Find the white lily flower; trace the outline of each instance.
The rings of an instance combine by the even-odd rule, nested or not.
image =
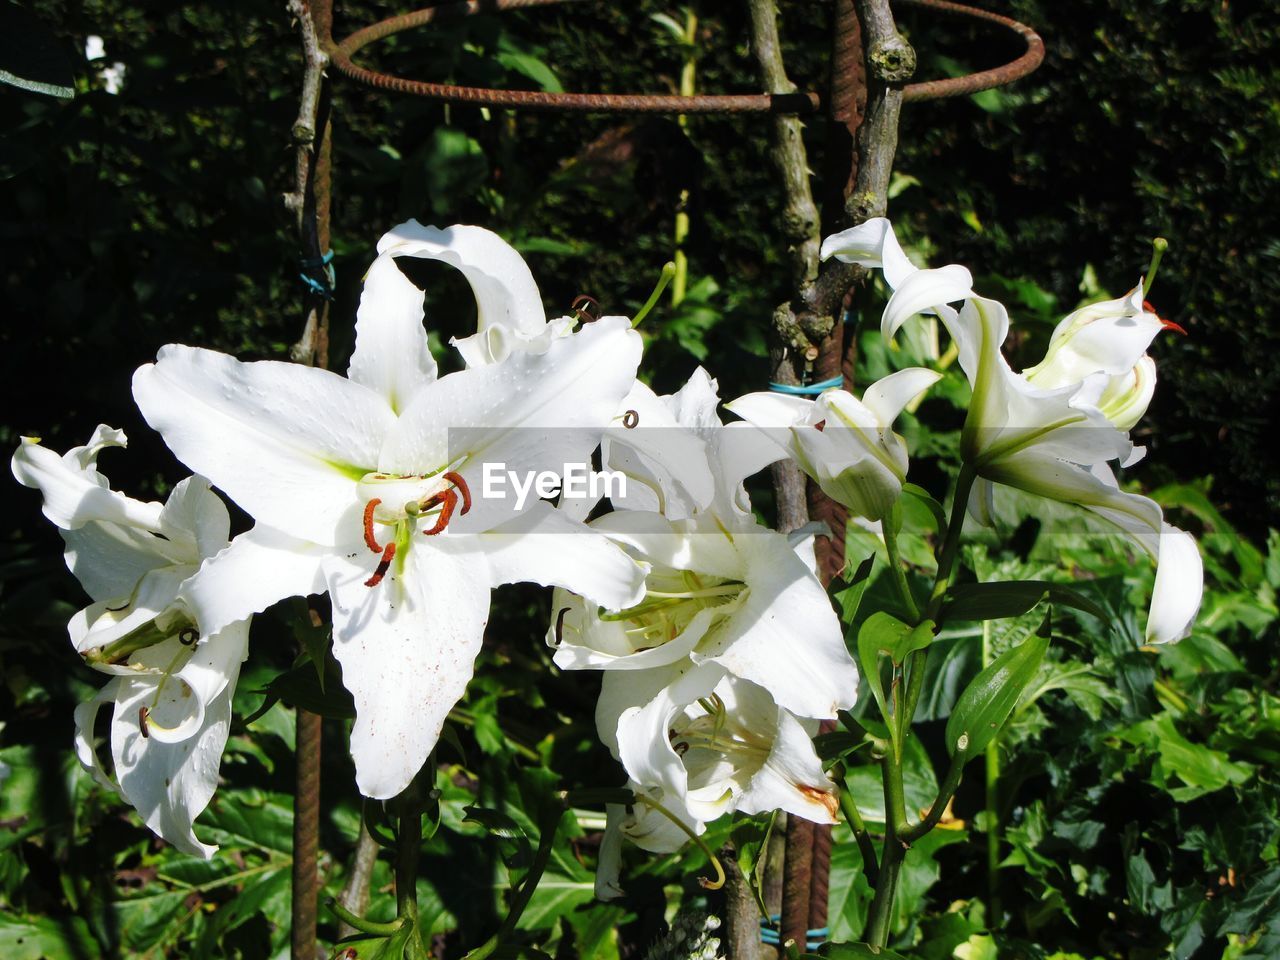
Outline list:
[[[814,400],[766,391],[744,395],[725,407],[762,431],[782,447],[830,498],[848,507],[854,515],[875,521],[885,518],[900,497],[907,470],[907,449],[902,437],[893,431],[893,424],[905,406],[939,380],[941,374],[914,366],[889,375],[868,387],[861,400],[842,389],[827,390]]]
[[[1124,432],[1142,416],[1154,385],[1154,368],[1144,351],[1165,323],[1145,308],[1140,286],[1122,298],[1081,308],[1057,326],[1046,359],[1026,374],[1014,373],[1000,350],[1010,328],[1007,312],[1001,303],[974,295],[970,271],[957,264],[931,270],[904,269],[891,228],[876,226],[855,256],[870,267],[883,263],[894,292],[882,316],[882,333],[889,340],[908,318],[925,310],[937,313],[958,347],[958,358],[973,391],[962,435],[962,454],[979,475],[970,500],[971,512],[981,521],[989,517],[994,482],[1088,509],[1121,528],[1158,562],[1157,580],[1146,632],[1148,643],[1171,642],[1188,635],[1203,592],[1203,568],[1192,538],[1164,522],[1159,506],[1147,498],[1121,491],[1109,463],[1133,464],[1141,455]],[[964,301],[959,312],[947,304]]]
[[[699,407],[706,402],[702,395],[709,391],[711,411],[718,403],[713,380],[700,368],[676,396],[658,396],[649,386],[637,381],[623,401],[611,427],[602,438],[601,457],[603,467],[627,477],[626,491],[610,497],[614,509],[658,512],[673,520],[686,519],[711,505],[716,493],[716,479],[711,468],[708,442],[714,442],[706,430],[692,422],[690,394],[699,394]],[[576,505],[588,511],[592,504]]]
[[[553,340],[572,334],[575,320],[567,316],[547,321],[535,280],[520,254],[496,233],[475,225],[455,225],[442,229],[410,220],[397,226],[382,237],[376,249],[381,258],[406,256],[441,261],[459,270],[470,284],[477,303],[478,333],[451,341],[470,367],[499,363],[513,352],[545,352]],[[416,295],[420,307],[421,294]]]
[[[1123,298],[1086,305],[1064,318],[1054,330],[1043,361],[1023,371],[1026,381],[1045,390],[1082,382],[1089,376],[1105,374],[1108,378],[1097,403],[1099,409],[1121,432],[1130,430],[1145,413],[1154,393],[1156,378],[1155,361],[1145,352],[1156,335],[1167,328],[1186,334],[1177,324],[1160,319],[1143,298],[1143,287],[1141,282]]]
[[[765,688],[732,675],[716,664],[696,666],[687,663],[637,674],[607,673],[597,710],[597,730],[636,783],[662,790],[662,803],[671,812],[683,811],[700,825],[735,810],[750,814],[780,809],[819,823],[834,823],[838,802],[834,786],[823,770],[811,740],[817,722],[806,725],[776,703]]]
[[[179,458],[208,477],[259,523],[203,568],[187,592],[201,623],[230,623],[288,596],[328,591],[333,606],[334,650],[357,709],[350,743],[360,790],[369,798],[389,799],[407,786],[433,748],[448,712],[463,695],[480,647],[493,585],[518,581],[566,586],[610,608],[624,608],[639,600],[644,571],[606,539],[537,500],[514,512],[507,501],[480,496],[486,462],[533,474],[585,462],[633,380],[640,353],[640,339],[621,317],[595,323],[538,351],[513,351],[504,359],[437,378],[422,322],[422,296],[393,263],[424,238],[398,227],[367,274],[356,326],[356,345],[347,376],[282,362],[245,363],[212,351],[170,345],[134,376],[134,394],[145,416]],[[519,312],[519,304],[504,301],[503,287],[478,284],[482,314]]]
[[[746,520],[726,528],[710,513],[686,521],[670,521],[654,513],[618,511],[597,519],[590,527],[620,544],[648,567],[643,600],[618,612],[608,612],[563,590],[556,593],[548,642],[557,649],[553,659],[562,668],[629,672],[681,664],[713,664],[768,689],[778,702],[801,717],[830,718],[855,703],[858,673],[845,646],[839,621],[813,569],[812,530],[799,535],[797,542]]]
[[[220,760],[229,729],[231,700],[240,667],[247,654],[248,620],[201,632],[191,621],[181,597],[182,587],[204,561],[226,546],[230,523],[225,507],[204,480],[192,477],[177,485],[165,505],[138,502],[112,490],[96,465],[97,454],[106,447],[126,445],[124,432],[100,425],[88,444],[60,456],[26,437],[11,461],[18,481],[44,493],[44,513],[62,530],[68,564],[94,601],[69,623],[72,643],[94,668],[114,676],[100,692],[76,710],[76,756],[101,784],[118,792],[156,833],[186,852],[207,858],[218,849],[196,839],[191,825],[216,790]],[[114,705],[109,742],[110,772],[101,763],[94,744],[94,724],[100,708]]]
[[[556,649],[555,662],[564,669],[640,670],[682,662],[712,663],[767,688],[782,706],[805,717],[828,718],[855,702],[858,673],[844,644],[839,621],[814,571],[812,531],[800,531],[794,541],[755,522],[741,481],[784,453],[751,426],[720,426],[715,382],[700,368],[680,392],[668,399],[677,427],[659,427],[651,450],[664,457],[660,437],[682,437],[700,443],[703,468],[714,484],[706,506],[679,520],[650,511],[620,510],[597,519],[590,526],[620,545],[647,568],[644,598],[637,604],[605,610],[565,591],[556,592],[548,641]],[[660,468],[653,474],[661,480],[646,493],[685,508],[677,496],[682,488],[660,481],[678,475],[675,469]]]

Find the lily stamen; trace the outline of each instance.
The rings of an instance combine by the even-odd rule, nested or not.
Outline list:
[[[382,501],[375,497],[367,503],[364,511],[363,522],[364,541],[371,551],[375,553],[383,553],[383,547],[377,543],[373,528],[375,510]]]
[[[388,571],[396,553],[396,546],[394,542],[389,542],[384,549],[380,560],[371,577],[363,584],[367,587],[375,587],[379,585]]]
[[[425,511],[443,502],[443,506],[437,517],[435,524],[429,529],[423,531],[424,536],[433,536],[442,532],[447,526],[459,499],[458,493],[453,488],[435,494],[422,503],[422,510]]]
[[[472,500],[468,485],[464,478],[458,472],[450,471],[443,474],[443,478],[451,483],[460,491],[462,498],[462,508],[460,512],[461,516],[467,514],[471,507]]]
[[[144,739],[148,739],[150,734],[148,727],[149,708],[144,705],[140,707],[138,712],[140,733]]]
[[[1164,329],[1171,330],[1184,336],[1188,336],[1187,331],[1180,325],[1172,321],[1167,320],[1159,316],[1159,313],[1149,300],[1143,300],[1142,307],[1144,311],[1153,315],[1158,321]]]

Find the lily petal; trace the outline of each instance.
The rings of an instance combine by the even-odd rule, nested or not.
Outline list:
[[[803,717],[834,718],[838,710],[852,706],[857,699],[858,673],[845,646],[839,621],[822,587],[783,535],[761,529],[759,533],[738,535],[739,548],[747,562],[746,582],[751,585],[745,604],[691,655],[696,662],[714,662],[731,674],[748,680],[767,690],[780,705]]]
[[[545,354],[514,353],[503,362],[453,373],[424,388],[389,433],[378,459],[378,469],[391,473],[408,474],[438,470],[453,462],[472,490],[483,490],[486,463],[512,470],[561,474],[566,464],[585,464],[633,383],[641,351],[641,340],[622,318],[603,318],[573,335],[554,341]],[[473,500],[473,512],[451,523],[450,531],[481,532],[514,516],[513,498],[481,497]]]
[[[325,568],[333,605],[334,653],[342,667],[343,681],[355,700],[356,714],[350,740],[359,792],[372,799],[389,799],[406,788],[433,750],[447,715],[464,694],[480,649],[488,615],[491,585],[483,556],[449,553],[449,539],[426,543],[420,538],[410,546],[403,570],[394,563],[386,578],[375,589],[365,585],[369,571],[340,555],[327,558]]]
[[[478,314],[478,333],[472,337],[455,342],[470,364],[476,359],[491,364],[506,358],[502,337],[495,339],[488,335],[495,329],[529,337],[540,335],[547,324],[536,282],[520,254],[497,234],[479,226],[455,225],[441,229],[410,220],[390,231],[378,244],[378,253],[438,260],[456,268],[465,276],[476,298]]]
[[[94,601],[107,601],[129,595],[141,578],[153,569],[171,564],[172,559],[157,550],[158,538],[141,528],[113,523],[95,521],[87,523],[75,530],[61,531],[66,547],[65,557],[68,567]]]
[[[765,813],[780,809],[816,823],[830,824],[837,822],[838,801],[834,785],[823,770],[810,734],[795,717],[786,711],[776,709],[777,735],[768,759],[752,779],[737,804],[737,809],[744,813]]]
[[[708,463],[707,441],[681,423],[668,404],[647,386],[637,381],[619,406],[621,413],[602,438],[602,464],[608,469],[623,473],[628,479],[625,495],[610,497],[615,509],[657,511],[673,519],[685,519],[710,503],[715,493],[715,480]]]
[[[943,374],[925,368],[914,367],[900,370],[877,381],[867,388],[861,401],[873,414],[881,426],[890,427],[909,403],[940,380]]]
[[[617,728],[618,755],[629,776],[638,783],[660,787],[682,797],[686,795],[689,776],[680,757],[673,748],[668,731],[673,717],[686,706],[711,693],[724,676],[724,671],[716,665],[703,665],[684,669],[649,701],[622,711]],[[640,676],[631,672],[627,677]]]
[[[332,545],[342,529],[352,529],[359,517],[355,481],[376,465],[379,442],[396,418],[381,395],[328,371],[269,360],[244,364],[222,353],[170,344],[162,349],[157,363],[141,367],[134,375],[134,396],[149,424],[160,432],[169,448],[193,470],[205,476],[256,519],[298,537]]]
[[[609,609],[622,609],[638,603],[644,594],[645,567],[635,562],[617,545],[587,525],[576,522],[540,500],[524,513],[465,544],[460,539],[457,550],[477,549],[484,554],[494,585],[519,582],[534,582],[542,585],[563,587]]]
[[[1145,634],[1148,643],[1166,643],[1180,640],[1188,635],[1200,607],[1203,593],[1203,563],[1194,538],[1178,528],[1166,524],[1162,526],[1158,551],[1158,567]]]
[[[963,266],[952,264],[940,268],[916,271],[905,277],[888,302],[882,315],[881,330],[886,340],[891,340],[903,323],[912,316],[927,310],[935,310],[947,304],[968,299],[973,296],[973,282],[971,272]]]
[[[183,851],[208,860],[218,847],[200,842],[192,830],[193,821],[209,802],[217,786],[220,761],[229,730],[232,692],[231,686],[206,707],[203,726],[199,735],[175,744],[142,737],[138,712],[151,704],[156,685],[146,681],[121,678],[111,730],[112,757],[122,796],[136,809],[149,828]]]
[[[182,584],[179,595],[204,633],[213,633],[264,610],[281,599],[322,593],[327,589],[321,561],[332,549],[311,543],[259,524],[249,531],[236,537],[223,551],[204,563],[196,573]]]
[[[895,290],[911,274],[918,270],[907,257],[898,242],[890,222],[887,218],[877,217],[849,229],[830,236],[823,240],[820,252],[821,259],[826,260],[833,256],[838,260],[848,263],[856,263],[869,268],[882,268],[886,283]]]
[[[16,479],[25,486],[40,490],[44,498],[43,514],[62,530],[75,530],[92,521],[103,521],[138,527],[158,532],[162,506],[158,503],[137,501],[107,488],[96,470],[86,470],[77,463],[70,462],[32,438],[23,437],[11,461],[11,469]]]
[[[355,327],[356,343],[348,369],[348,378],[369,388],[384,397],[392,410],[398,413],[405,409],[422,386],[436,380],[437,366],[429,348],[424,323],[424,293],[407,278],[397,265],[395,247],[391,252],[379,256],[369,268],[364,281]]]

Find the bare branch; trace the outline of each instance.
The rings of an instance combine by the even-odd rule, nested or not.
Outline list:
[[[845,213],[849,226],[885,214],[887,207],[887,195],[898,138],[898,126],[903,94],[902,86],[915,70],[915,52],[897,30],[887,0],[857,0],[856,5],[867,42],[869,77],[866,115],[858,136],[860,162],[854,190],[846,200]]]

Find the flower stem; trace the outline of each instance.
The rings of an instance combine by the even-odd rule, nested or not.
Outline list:
[[[988,744],[985,750],[985,816],[987,859],[987,916],[990,923],[997,924],[1000,910],[998,890],[998,875],[1000,859],[1000,833],[998,799],[998,785],[1000,766],[998,734]],[[993,661],[991,620],[983,622],[981,667],[986,668]]]
[[[889,749],[881,759],[886,813],[886,834],[879,867],[878,881],[869,911],[866,931],[864,935],[865,942],[873,947],[883,947],[887,944],[891,930],[893,909],[899,877],[907,846],[899,839],[901,827],[905,827],[905,806],[901,758],[894,749]]]
[[[671,306],[678,306],[686,297],[688,270],[688,262],[685,246],[690,227],[688,207],[691,192],[686,188],[680,191],[673,231],[674,249],[673,257],[674,275],[671,294]],[[696,72],[697,54],[696,41],[698,20],[693,8],[689,7],[685,11],[683,39],[684,56],[680,82],[680,96],[693,97],[696,91]],[[688,115],[680,114],[676,119],[681,128],[687,127]]]
[[[878,859],[867,828],[845,779],[845,768],[843,763],[837,763],[830,773],[838,788],[840,809],[853,833],[863,860],[863,872],[873,890],[878,885],[879,871]]]
[[[675,273],[675,264],[669,261],[663,267],[658,281],[648,299],[634,317],[631,325],[633,329],[639,325],[656,304]]]
[[[428,793],[435,780],[436,766],[434,752],[406,789],[391,801],[397,820],[394,873],[398,920],[413,927],[406,946],[405,958],[427,956],[418,927],[417,880],[422,840],[422,815],[429,801]]]
[[[1164,254],[1168,248],[1168,241],[1162,237],[1157,237],[1152,240],[1152,255],[1143,282],[1143,294],[1145,298],[1149,294],[1154,282],[1158,268]]]
[[[901,510],[900,501],[895,501],[890,515],[881,522],[888,563],[895,585],[906,608],[912,623],[919,622],[920,612],[907,580],[897,541],[897,534],[901,524]]]
[[[937,574],[925,617],[935,620],[950,581],[959,548],[965,513],[972,488],[977,476],[975,468],[966,462],[961,468],[955,488],[951,514],[942,551],[939,557]]]
[[[934,828],[944,815],[947,806],[959,786],[967,757],[962,753],[957,753],[952,759],[951,764],[932,806],[924,820],[908,827],[901,834],[903,841],[909,843],[915,842]]]
[[[464,956],[464,960],[484,960],[509,940],[540,881],[549,861],[558,829],[566,809],[558,804],[553,804],[549,813],[542,822],[538,848],[528,871],[512,900],[508,915],[499,929],[484,943]]]
[[[909,660],[905,691],[891,723],[891,746],[881,757],[886,816],[886,836],[880,860],[878,881],[869,913],[864,939],[872,947],[886,947],[891,931],[894,902],[902,864],[910,844],[933,828],[941,818],[948,801],[958,786],[963,762],[954,762],[929,813],[923,821],[914,825],[908,824],[903,779],[903,748],[922,690],[928,649],[914,652]],[[975,468],[966,462],[961,469],[954,492],[952,510],[938,564],[938,570],[924,619],[935,620],[953,572],[958,554],[965,513],[972,488],[977,476]],[[886,548],[893,566],[900,571],[900,562],[895,564],[896,547],[890,550],[892,518],[886,524]]]

